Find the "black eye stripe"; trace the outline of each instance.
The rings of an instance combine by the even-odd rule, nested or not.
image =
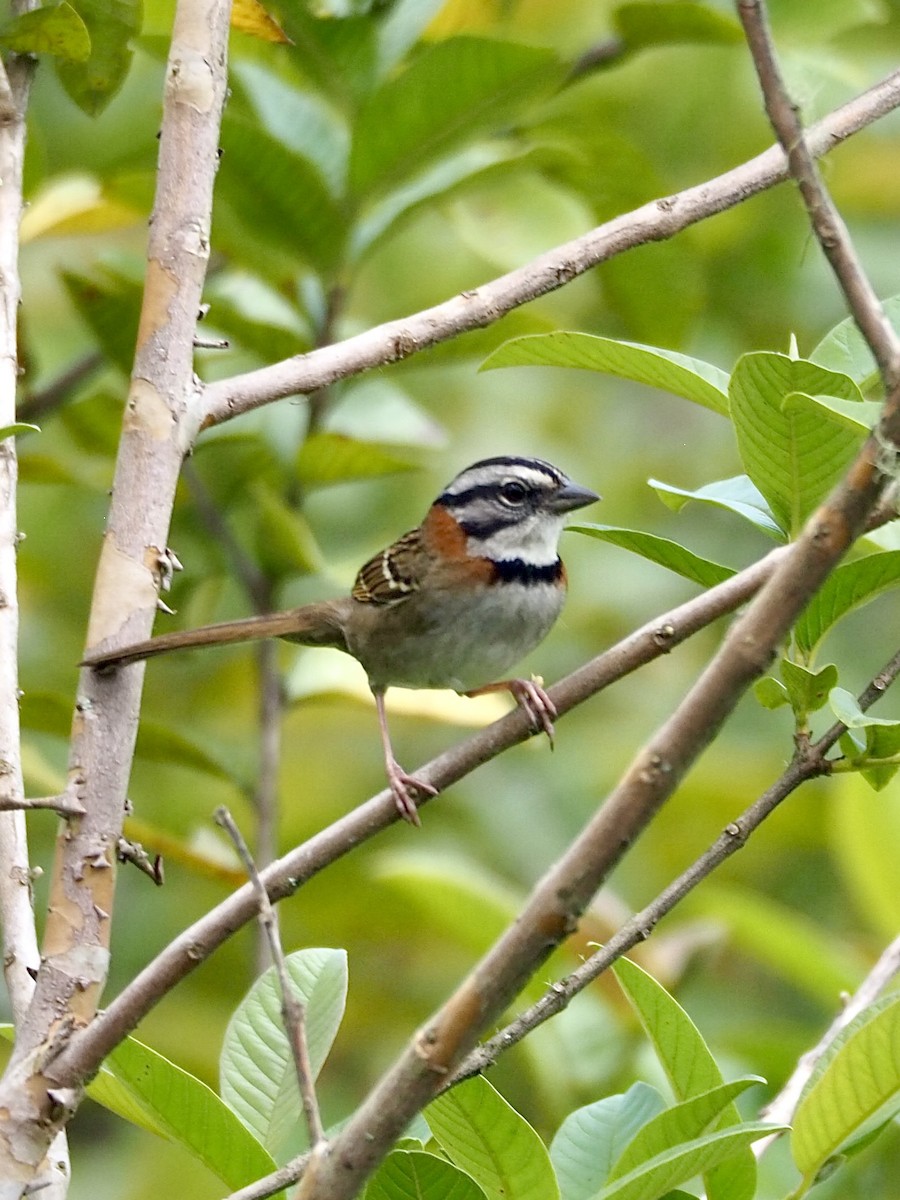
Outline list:
[[[480,500],[493,500],[502,499],[503,486],[511,481],[507,480],[502,482],[476,485],[459,492],[444,491],[438,501],[447,506],[458,510]],[[543,493],[544,489],[529,485],[523,481],[515,481],[520,483],[523,493],[523,499],[535,498]]]

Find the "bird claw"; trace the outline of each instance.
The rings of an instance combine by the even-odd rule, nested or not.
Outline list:
[[[386,764],[389,786],[399,813],[402,818],[415,826],[422,826],[413,793],[417,792],[427,796],[437,796],[438,790],[434,786],[405,772],[395,760],[391,759]]]
[[[511,679],[508,684],[510,692],[529,717],[535,732],[546,734],[553,749],[555,736],[554,719],[557,715],[556,707],[543,687],[541,678],[534,676],[530,679]]]

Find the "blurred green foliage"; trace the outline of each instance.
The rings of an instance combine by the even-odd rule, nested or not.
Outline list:
[[[635,206],[711,177],[762,150],[772,141],[730,4],[403,0],[326,18],[301,0],[269,5],[292,42],[272,45],[235,32],[202,336],[228,339],[228,350],[197,350],[197,372],[208,380],[253,368],[443,300]],[[730,369],[748,351],[809,352],[844,313],[792,188],[785,185],[666,242],[634,250],[491,327],[309,399],[283,401],[202,437],[178,496],[170,542],[183,563],[157,630],[250,612],[235,546],[278,608],[344,589],[365,557],[417,522],[441,485],[469,461],[497,453],[538,453],[605,495],[599,519],[684,543],[705,559],[739,568],[770,548],[768,538],[720,508],[694,504],[674,513],[646,483],[651,477],[690,491],[742,471],[732,431],[720,415],[647,386],[590,372],[527,368],[477,373],[484,356],[512,336],[566,328],[657,345]],[[52,792],[65,772],[66,736],[140,299],[141,264],[152,193],[170,1],[148,0],[130,67],[123,57],[136,5],[115,5],[123,31],[103,29],[112,68],[106,82],[41,63],[31,103],[22,263],[22,417],[43,431],[19,440],[24,758],[29,793]],[[717,641],[713,629],[565,718],[554,756],[539,741],[512,750],[427,807],[422,832],[396,827],[314,879],[280,911],[285,946],[345,947],[350,958],[346,1016],[319,1083],[327,1123],[343,1117],[603,799],[634,752],[695,678]],[[738,857],[664,921],[639,956],[701,1024],[718,1058],[779,1085],[898,926],[899,785],[877,793],[849,774],[796,793]],[[110,994],[234,884],[234,864],[209,819],[223,802],[252,836],[258,748],[257,656],[250,647],[151,663],[144,692],[147,732],[133,771],[134,836],[167,856],[166,888],[122,869]],[[553,960],[533,992],[679,873],[782,769],[792,750],[790,713],[750,699],[604,888],[572,947]],[[278,842],[287,848],[383,786],[374,712],[357,699],[361,672],[321,651],[278,650],[291,701],[285,711]],[[657,1074],[617,990],[604,979],[495,1068],[493,1082],[548,1140],[570,1109]],[[900,6],[893,0],[772,1],[774,30],[806,119],[816,118],[881,76],[900,49]],[[697,588],[617,546],[569,534],[564,541],[571,596],[562,622],[525,666],[553,680]],[[74,1124],[75,1198],[143,1200],[171,1180],[183,1195],[218,1197],[222,1186],[175,1149],[87,1105]],[[228,1017],[254,977],[254,931],[243,931],[171,994],[137,1032],[142,1039],[212,1085]],[[893,115],[834,153],[823,168],[878,291],[895,294],[900,120]],[[856,692],[895,650],[892,603],[882,600],[844,622],[825,647]],[[399,758],[411,768],[465,733],[422,700],[417,713],[393,718]],[[818,1190],[823,1199],[880,1196],[896,1133]],[[48,865],[53,820],[38,813],[31,822],[35,862]],[[764,1172],[764,1196],[784,1193],[792,1169],[777,1158]],[[889,695],[878,715],[900,715]]]

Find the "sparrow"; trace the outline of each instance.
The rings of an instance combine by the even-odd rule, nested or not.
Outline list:
[[[120,667],[174,650],[276,637],[304,645],[336,647],[357,659],[366,672],[376,706],[388,783],[401,817],[419,826],[416,795],[436,795],[434,786],[405,772],[394,757],[383,700],[388,686],[421,689],[451,688],[468,697],[506,689],[528,714],[536,732],[544,731],[552,742],[555,707],[537,679],[503,678],[508,669],[540,643],[556,621],[564,602],[568,579],[557,549],[566,514],[601,499],[595,491],[579,485],[552,464],[537,458],[502,456],[481,460],[461,471],[435,499],[422,522],[362,565],[349,595],[285,611],[170,633],[122,647],[87,654],[81,665],[99,670]]]

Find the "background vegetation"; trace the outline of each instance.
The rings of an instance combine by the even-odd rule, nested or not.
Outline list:
[[[722,172],[772,143],[751,65],[729,4],[600,4],[588,0],[316,6],[271,4],[291,45],[235,32],[202,335],[230,345],[196,353],[205,380],[249,369],[425,307],[487,280],[621,212]],[[364,557],[416,523],[443,483],[469,461],[497,453],[540,454],[605,496],[593,519],[670,536],[737,568],[766,551],[767,538],[722,510],[664,507],[648,478],[690,489],[741,472],[732,429],[720,416],[648,388],[588,372],[519,369],[478,373],[486,353],[514,334],[569,328],[677,349],[729,369],[744,351],[810,349],[845,315],[791,186],[781,186],[668,241],[634,250],[490,327],[301,401],[284,400],[203,435],[182,479],[170,542],[181,561],[158,632],[342,591]],[[69,719],[137,321],[170,5],[116,6],[138,29],[121,89],[79,109],[50,65],[40,66],[31,101],[23,231],[22,416],[42,429],[21,439],[21,684],[27,793],[62,790]],[[351,977],[346,1016],[320,1085],[326,1124],[340,1119],[503,925],[703,665],[720,631],[711,629],[563,720],[553,756],[539,740],[502,755],[427,807],[422,833],[396,826],[332,867],[280,908],[285,946],[347,947]],[[748,845],[667,919],[635,957],[675,993],[733,1074],[761,1073],[773,1093],[899,927],[900,792],[896,783],[878,794],[852,774],[802,788]],[[241,876],[209,814],[225,802],[251,837],[257,821],[260,656],[250,648],[162,659],[147,670],[143,734],[131,782],[129,834],[166,858],[165,888],[123,868],[108,996]],[[782,769],[792,750],[791,716],[751,698],[601,892],[574,944],[545,973],[554,977],[683,869]],[[325,652],[282,647],[276,654],[285,699],[274,849],[295,844],[382,786],[380,748],[360,669]],[[632,1013],[605,977],[494,1069],[491,1081],[548,1139],[570,1109],[656,1073]],[[893,0],[772,1],[772,19],[791,84],[810,122],[884,74],[900,51],[900,12]],[[697,589],[626,551],[569,532],[562,544],[572,586],[564,620],[526,666],[553,680]],[[72,1127],[75,1197],[220,1196],[222,1185],[178,1148],[133,1129],[87,1102]],[[823,169],[880,294],[897,293],[900,125],[893,115],[836,150]],[[136,1031],[144,1041],[212,1084],[229,1014],[256,974],[255,932],[246,930],[175,990]],[[407,694],[393,723],[399,758],[410,768],[451,743],[486,710]],[[861,688],[895,648],[893,600],[848,619],[828,646],[850,689]],[[818,1194],[892,1197],[899,1140],[895,1129]],[[766,1158],[764,1195],[784,1194],[791,1168],[779,1149]],[[37,813],[31,825],[35,862],[50,859],[53,817]]]

